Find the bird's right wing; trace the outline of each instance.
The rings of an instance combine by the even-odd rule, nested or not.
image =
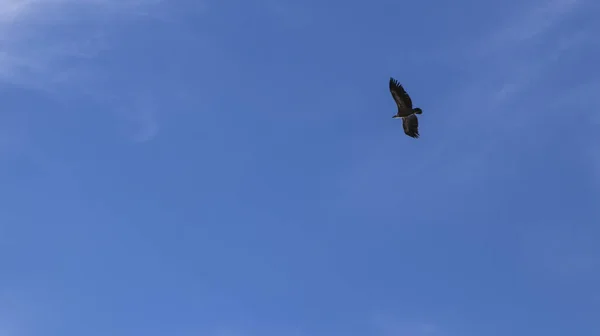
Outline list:
[[[410,97],[403,87],[398,81],[391,77],[390,76],[389,87],[390,91],[399,109],[404,110],[412,110],[412,105],[413,107],[412,101]]]
[[[409,117],[402,117],[403,127],[405,134],[413,138],[419,138],[418,123],[418,119],[416,115],[412,113]]]

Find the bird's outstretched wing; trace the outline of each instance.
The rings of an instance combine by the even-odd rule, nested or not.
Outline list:
[[[390,91],[399,109],[404,110],[412,110],[412,101],[410,97],[399,82],[390,76],[389,87]]]
[[[419,138],[418,123],[418,119],[416,115],[412,113],[409,117],[402,117],[403,127],[405,134],[413,138]]]

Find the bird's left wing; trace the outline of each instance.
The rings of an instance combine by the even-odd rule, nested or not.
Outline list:
[[[418,117],[414,114],[411,115],[407,117],[402,117],[403,127],[405,134],[413,138],[419,138],[418,121]]]

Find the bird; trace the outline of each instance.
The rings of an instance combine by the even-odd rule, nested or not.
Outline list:
[[[422,113],[422,108],[413,108],[413,104],[411,98],[400,83],[392,77],[390,77],[389,84],[389,88],[393,98],[398,108],[397,112],[392,118],[402,118],[404,133],[410,137],[415,138],[419,138],[418,121],[417,115]]]

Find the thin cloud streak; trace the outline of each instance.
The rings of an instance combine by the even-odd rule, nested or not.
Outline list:
[[[379,314],[374,317],[373,322],[375,329],[375,334],[383,336],[394,336],[398,335],[417,336],[440,336],[445,335],[438,326],[430,323],[402,320],[381,314]]]
[[[574,52],[579,46],[589,42],[589,35],[579,31],[568,44],[563,41],[555,46],[550,54],[537,54],[533,56],[517,56],[514,52],[523,42],[536,43],[532,40],[545,38],[566,16],[570,15],[576,10],[582,10],[581,1],[563,0],[538,4],[523,15],[516,17],[497,28],[475,43],[473,48],[467,48],[474,51],[476,68],[472,71],[477,75],[472,78],[472,84],[465,87],[457,96],[464,98],[453,103],[467,108],[452,112],[451,120],[445,122],[448,126],[443,137],[449,138],[458,133],[460,129],[478,129],[482,127],[492,127],[496,129],[495,136],[475,154],[483,160],[489,152],[505,138],[513,135],[518,130],[513,127],[521,128],[526,126],[528,122],[537,116],[536,110],[547,114],[548,101],[524,101],[519,107],[514,104],[521,94],[541,81],[545,75],[560,58],[568,52]],[[520,115],[519,119],[520,125],[506,122],[506,110]],[[450,141],[441,141],[447,147]],[[460,123],[452,122],[461,119]],[[529,114],[521,114],[527,110]],[[438,153],[445,152],[441,148]]]
[[[125,133],[129,135],[134,142],[139,143],[143,143],[151,140],[158,135],[160,128],[158,121],[158,117],[156,109],[156,102],[152,99],[150,95],[141,95],[136,98],[130,99],[132,103],[125,107],[119,109],[119,114],[126,123],[127,124]]]
[[[131,20],[138,16],[159,17],[150,13],[162,2],[153,0],[129,1],[103,0],[76,1],[71,0],[14,0],[0,2],[0,31],[2,43],[0,50],[0,81],[13,87],[36,91],[49,96],[56,97],[67,95],[90,95],[91,99],[96,100],[102,95],[89,90],[97,85],[96,80],[97,74],[93,65],[100,53],[111,49],[110,40],[106,35],[112,27],[107,24],[115,20]],[[132,110],[132,115],[123,117],[122,122],[134,122],[138,124],[130,137],[137,142],[144,142],[154,137],[160,129],[156,117],[156,112]],[[71,25],[76,27],[68,37],[56,30]],[[1,142],[6,145],[12,141],[5,139]],[[72,14],[81,12],[81,17]]]
[[[586,31],[576,31],[577,41],[567,44],[563,40],[555,43],[551,53],[537,53],[525,56],[514,54],[522,42],[534,43],[536,39],[547,38],[561,23],[563,19],[577,11],[586,10],[582,2],[566,1],[553,1],[514,9],[515,13],[526,12],[523,16],[517,15],[488,32],[483,38],[473,41],[468,53],[462,57],[453,58],[453,63],[463,68],[467,63],[466,72],[472,74],[470,81],[457,89],[444,100],[429,109],[439,111],[433,118],[423,117],[423,126],[435,135],[436,144],[425,153],[414,158],[410,165],[403,165],[402,174],[416,178],[380,182],[379,172],[372,171],[375,167],[395,165],[386,150],[370,150],[362,155],[359,162],[354,162],[348,170],[341,174],[338,193],[341,203],[370,204],[361,195],[368,194],[375,185],[381,190],[387,190],[391,193],[398,188],[415,192],[421,190],[418,176],[426,176],[431,183],[438,183],[440,189],[461,185],[461,190],[467,190],[483,181],[492,174],[514,175],[514,169],[509,162],[502,161],[502,155],[499,151],[500,146],[510,142],[535,143],[535,134],[523,130],[534,128],[535,118],[547,118],[549,113],[557,113],[555,96],[552,101],[533,99],[523,95],[537,86],[564,55],[578,52],[580,47],[590,43],[591,35]],[[383,199],[379,201],[378,208],[385,209],[397,201],[392,197],[387,201]],[[521,36],[517,35],[510,29],[512,24],[526,28]],[[549,12],[553,13],[552,20],[545,20],[542,15]],[[491,168],[501,163],[505,168],[499,171]],[[455,50],[448,50],[448,55],[456,55]],[[381,139],[380,144],[395,140]],[[427,135],[419,140],[426,143]],[[516,114],[519,118],[510,118]]]
[[[498,52],[505,52],[522,44],[536,38],[541,38],[545,34],[550,31],[563,20],[575,11],[583,6],[583,1],[579,0],[555,0],[551,1],[536,2],[534,5],[525,5],[520,10],[516,10],[514,16],[492,32],[492,33],[485,36],[476,44],[474,52],[478,57],[485,56],[489,56],[493,53]]]

